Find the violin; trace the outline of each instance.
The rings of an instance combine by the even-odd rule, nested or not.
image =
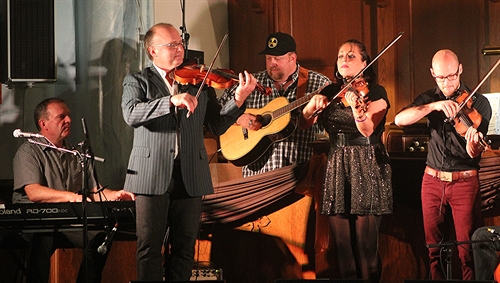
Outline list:
[[[456,116],[452,118],[445,119],[445,122],[452,123],[458,133],[462,136],[464,136],[468,128],[471,127],[477,128],[480,124],[482,120],[482,116],[472,107],[472,97],[486,80],[492,73],[500,64],[500,57],[496,62],[490,69],[476,87],[470,94],[466,91],[461,91],[457,97],[456,97],[455,101],[459,103],[459,110]],[[484,150],[492,149],[489,144],[491,143],[487,137],[483,137],[480,141],[480,144]]]
[[[365,102],[365,98],[369,91],[368,84],[362,76],[351,81],[351,79],[348,79],[346,84],[342,86],[341,90],[337,96],[338,102],[341,106],[346,107],[350,106],[345,97],[346,92],[354,92],[357,96],[357,107],[361,107],[363,111],[367,112],[367,105]]]
[[[239,82],[239,77],[235,75],[233,71],[228,69],[213,69],[207,74],[208,71],[204,65],[190,65],[192,66],[187,66],[174,70],[174,80],[183,85],[190,84],[195,85],[201,83],[206,75],[207,77],[205,83],[209,86],[218,89],[226,89],[232,87],[235,83]],[[261,84],[257,83],[256,88],[263,94],[269,94],[272,92],[271,88],[264,88]]]
[[[458,134],[464,137],[469,127],[473,127],[477,129],[481,123],[482,117],[478,111],[472,107],[472,94],[465,90],[461,90],[455,100],[460,105],[460,109],[455,118],[450,118],[446,121],[451,123],[455,128]],[[490,145],[491,141],[487,137],[483,137],[480,141],[480,145],[486,150],[491,149]]]

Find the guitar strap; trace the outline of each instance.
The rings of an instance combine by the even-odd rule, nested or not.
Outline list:
[[[308,77],[308,72],[309,70],[300,66],[299,69],[298,81],[296,97],[298,99],[302,98],[306,94],[306,90]]]

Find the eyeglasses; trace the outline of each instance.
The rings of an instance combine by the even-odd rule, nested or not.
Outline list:
[[[457,79],[459,74],[459,68],[460,68],[459,66],[456,72],[456,73],[448,75],[449,76],[434,76],[433,74],[434,79],[438,82],[443,82],[447,79],[448,81],[452,81]]]
[[[165,44],[157,44],[153,46],[157,46],[160,47],[165,46],[167,47],[171,50],[175,50],[179,47],[180,47],[184,48],[183,43],[182,41],[178,42],[174,42]]]

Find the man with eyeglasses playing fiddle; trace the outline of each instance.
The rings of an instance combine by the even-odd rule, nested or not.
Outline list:
[[[136,258],[137,276],[139,281],[163,281],[163,264],[162,249],[165,238],[169,245],[165,247],[165,281],[189,281],[194,263],[195,243],[197,238],[202,209],[202,196],[214,193],[204,141],[203,127],[215,135],[219,135],[232,125],[245,110],[245,100],[247,96],[239,93],[251,93],[246,88],[253,90],[257,81],[247,72],[238,75],[240,82],[237,96],[222,108],[217,100],[215,90],[211,87],[203,87],[199,93],[200,85],[183,85],[175,81],[174,71],[183,63],[184,49],[179,31],[169,23],[158,23],[149,29],[144,38],[144,47],[152,64],[139,72],[127,75],[123,82],[122,111],[125,122],[134,129],[133,147],[131,152],[124,186],[124,190],[136,194],[136,225],[137,245]]]
[[[442,252],[442,243],[446,241],[443,225],[447,208],[451,208],[454,222],[456,241],[461,242],[469,242],[473,233],[482,223],[478,173],[481,154],[484,149],[484,137],[487,132],[492,113],[491,107],[487,99],[483,95],[476,93],[471,98],[473,108],[482,116],[482,121],[477,128],[472,126],[466,127],[463,134],[459,134],[456,117],[463,114],[456,99],[469,95],[470,90],[459,80],[463,70],[456,54],[452,50],[444,49],[437,52],[433,57],[430,72],[436,82],[437,86],[422,93],[409,105],[401,110],[395,117],[395,123],[399,126],[407,126],[413,124],[426,117],[430,135],[425,172],[422,179],[421,196],[424,228],[426,245],[429,251],[430,265],[430,276],[432,280],[449,279],[443,267],[446,267],[445,257]],[[461,267],[463,280],[474,280],[474,267],[470,244],[462,244],[457,246]]]

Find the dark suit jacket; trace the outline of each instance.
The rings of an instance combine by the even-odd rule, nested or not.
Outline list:
[[[163,79],[152,64],[141,72],[127,75],[123,81],[122,112],[126,123],[134,128],[134,138],[128,166],[124,189],[137,194],[159,195],[165,193],[171,180],[175,154],[176,136],[180,131],[180,146],[179,153],[183,178],[187,192],[190,196],[198,196],[213,193],[213,189],[204,142],[203,125],[211,132],[217,135],[224,133],[244,111],[245,107],[238,108],[233,100],[222,108],[217,101],[215,91],[211,88],[205,88],[201,93],[198,99],[198,106],[188,119],[186,115],[188,110],[179,108],[177,115],[174,107],[170,107],[170,99],[171,95]],[[195,96],[198,90],[196,85],[179,86],[179,93],[187,92]]]

